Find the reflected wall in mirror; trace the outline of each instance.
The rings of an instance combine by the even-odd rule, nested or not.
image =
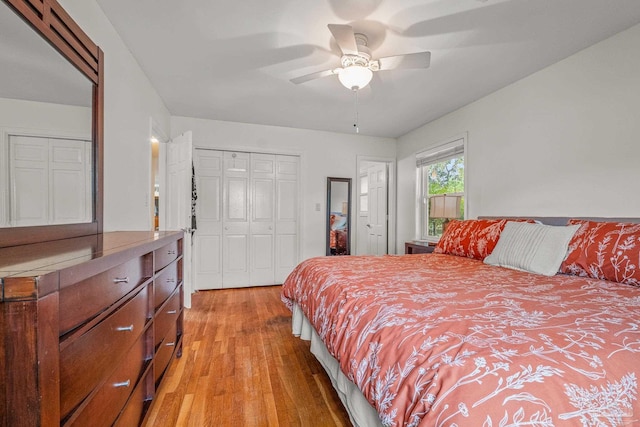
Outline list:
[[[102,231],[103,71],[103,53],[70,17],[56,0],[47,0],[35,6],[30,0],[0,0],[0,127],[0,247],[95,234]]]
[[[3,2],[0,5],[0,38],[4,41],[0,45],[0,171],[0,227],[27,226],[91,222],[93,218],[92,163],[92,119],[93,83],[62,56]]]
[[[327,240],[326,255],[350,255],[350,228],[351,206],[351,178],[341,178],[327,177]]]

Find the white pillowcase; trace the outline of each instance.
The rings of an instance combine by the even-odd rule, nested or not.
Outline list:
[[[548,276],[552,276],[557,273],[562,262],[566,256],[569,242],[579,227],[579,225],[565,226],[553,226],[512,221],[507,222],[492,253],[484,259],[484,263]]]

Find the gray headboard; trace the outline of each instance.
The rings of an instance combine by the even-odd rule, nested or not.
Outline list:
[[[510,216],[479,216],[478,219],[483,219],[520,218],[534,219],[544,224],[551,225],[566,225],[568,220],[572,218],[595,221],[602,222],[617,222],[636,223],[640,223],[640,218],[616,218],[594,217],[542,217]]]

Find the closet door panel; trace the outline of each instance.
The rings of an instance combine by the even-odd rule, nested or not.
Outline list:
[[[10,225],[15,226],[41,225],[49,223],[49,171],[49,160],[48,139],[36,137],[16,136],[10,136],[9,149],[10,162],[9,179],[11,191],[10,196]]]
[[[238,222],[242,223],[248,221],[247,190],[248,184],[246,178],[230,177],[226,179],[227,197],[226,209],[227,215],[224,221],[231,222]]]
[[[274,245],[275,225],[274,220],[276,155],[251,153],[251,217],[250,280],[251,285],[274,285]]]
[[[275,249],[275,274],[274,279],[275,283],[282,283],[297,264],[299,257],[298,236],[299,194],[298,179],[299,157],[293,156],[277,155],[276,161],[275,226],[276,230]]]
[[[224,152],[223,156],[224,160],[224,169],[223,176],[224,188],[223,201],[223,270],[222,275],[223,287],[235,287],[250,286],[249,255],[250,242],[249,181],[249,153]]]
[[[195,289],[201,290],[208,289],[222,289],[222,239],[223,171],[223,157],[220,151],[196,149],[194,160],[196,175],[197,200],[196,205],[196,231],[194,235],[194,267]]]
[[[87,203],[87,188],[90,184],[86,166],[87,159],[85,157],[86,153],[85,146],[89,143],[82,141],[50,139],[50,194],[51,220],[56,224],[77,223],[91,220],[91,214],[86,210],[91,207],[91,202]]]

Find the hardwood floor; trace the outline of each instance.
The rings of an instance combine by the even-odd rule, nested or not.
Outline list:
[[[191,309],[186,310],[182,357],[173,361],[147,420],[146,427],[171,426],[351,426],[349,419],[326,374],[309,350],[309,343],[291,335],[291,313],[280,300],[281,286],[208,291],[194,293]]]

